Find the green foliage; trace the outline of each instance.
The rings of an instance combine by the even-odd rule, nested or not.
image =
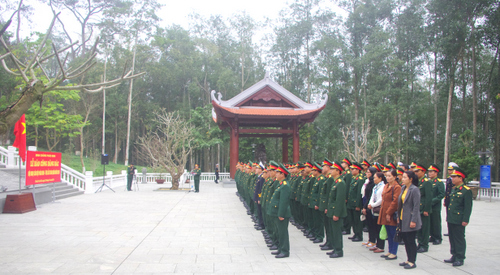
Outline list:
[[[458,151],[450,156],[450,160],[454,162],[466,172],[468,177],[467,179],[468,181],[473,180],[479,180],[479,168],[481,164],[481,160],[477,154],[473,151],[472,140],[473,134],[471,130],[467,130],[460,135],[461,145]]]

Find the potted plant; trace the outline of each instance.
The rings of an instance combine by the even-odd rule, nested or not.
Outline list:
[[[162,174],[164,173],[160,173],[159,177],[156,179],[154,180],[158,183],[156,184],[161,184],[165,183],[166,179],[164,175]]]

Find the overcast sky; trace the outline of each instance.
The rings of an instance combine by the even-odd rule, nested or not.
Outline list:
[[[266,17],[274,19],[278,17],[279,11],[288,6],[288,3],[294,0],[249,0],[245,1],[231,0],[158,0],[158,2],[164,5],[161,10],[157,13],[162,20],[159,26],[164,27],[174,24],[180,25],[187,30],[189,26],[188,16],[193,13],[197,13],[205,17],[212,15],[222,15],[225,19],[236,13],[244,11],[257,21],[262,21]],[[35,7],[35,14],[29,27],[23,22],[22,31],[22,35],[27,36],[32,31],[45,32],[52,18],[52,13],[49,7],[40,3],[36,0],[24,0],[24,2]],[[68,28],[75,29],[69,33],[80,34],[79,26],[72,15],[67,11],[62,11],[60,17]],[[10,14],[3,13],[2,17],[7,20]],[[10,31],[15,32],[15,26],[10,26]]]

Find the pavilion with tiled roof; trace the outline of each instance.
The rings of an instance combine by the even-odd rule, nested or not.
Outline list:
[[[213,90],[211,94],[211,99],[213,107],[212,113],[214,121],[218,124],[221,129],[230,128],[230,174],[233,179],[235,172],[235,167],[238,161],[239,149],[239,137],[265,137],[282,138],[282,153],[283,163],[288,162],[288,140],[291,136],[293,147],[293,162],[299,162],[299,129],[306,123],[313,122],[320,112],[325,108],[327,100],[327,94],[324,98],[316,97],[316,103],[306,103],[296,96],[275,82],[266,74],[265,78],[234,97],[226,101],[222,101],[222,95]]]

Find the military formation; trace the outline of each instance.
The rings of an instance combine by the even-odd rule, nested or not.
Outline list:
[[[411,169],[418,178],[418,188],[420,192],[420,214],[423,226],[417,232],[418,244],[417,253],[426,253],[429,249],[429,244],[438,245],[442,243],[441,212],[442,205],[446,207],[448,231],[452,257],[444,262],[459,266],[463,265],[465,258],[465,228],[469,222],[472,209],[472,191],[464,184],[467,174],[454,163],[450,163],[448,170],[450,175],[445,185],[438,176],[442,169],[434,163],[428,167],[414,162],[409,166],[402,163],[383,165],[379,163],[372,164],[365,159],[360,163],[344,158],[341,162],[325,159],[321,162],[300,162],[293,164],[281,164],[271,161],[267,166],[261,163],[250,162],[237,164],[235,177],[237,193],[255,224],[255,229],[262,232],[265,242],[276,258],[290,257],[290,247],[288,229],[289,222],[304,234],[312,243],[319,244],[319,249],[324,250],[330,258],[339,258],[344,256],[343,235],[349,235],[348,240],[355,242],[363,242],[363,231],[367,231],[363,213],[365,188],[367,183],[367,171],[371,166],[378,172],[397,171],[399,186],[404,172]],[[369,248],[375,246],[369,241],[362,244]],[[384,251],[374,247],[373,252]],[[389,253],[381,257],[389,257]]]

